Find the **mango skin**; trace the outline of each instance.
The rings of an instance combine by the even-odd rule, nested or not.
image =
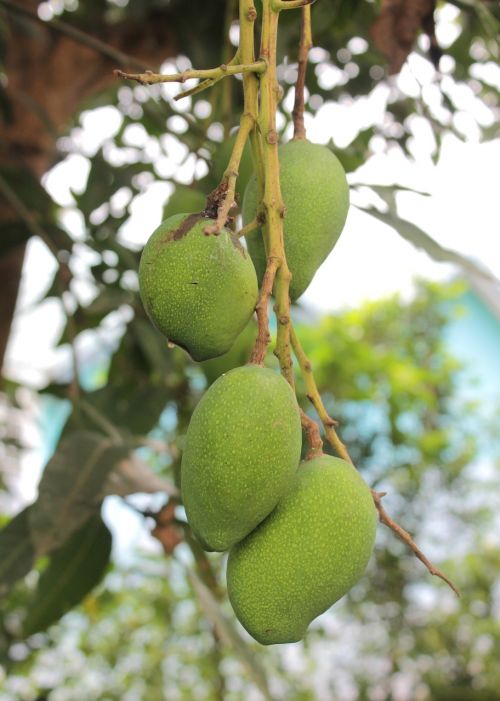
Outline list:
[[[302,140],[294,140],[279,147],[280,177],[282,195],[286,210],[284,222],[284,238],[286,259],[291,272],[290,296],[292,301],[298,299],[310,284],[316,271],[334,247],[344,227],[349,207],[349,189],[343,168],[339,160],[327,147]],[[252,257],[260,284],[266,268],[266,258],[261,230],[256,230],[247,237],[248,249]],[[257,185],[255,176],[250,179],[244,195],[242,212],[244,225],[255,219],[257,207]]]
[[[343,596],[361,577],[368,563],[374,544],[377,517],[370,490],[354,467],[339,458],[324,455],[301,463],[288,491],[268,518],[246,538],[233,547],[229,555],[227,570],[227,583],[230,602],[240,622],[257,641],[265,645],[296,642],[302,639],[310,622]]]
[[[285,491],[297,468],[300,460],[302,437],[299,409],[293,391],[281,375],[269,369],[254,365],[247,365],[232,370],[218,379],[207,391],[194,411],[188,428],[181,467],[181,493],[189,524],[203,547],[208,550],[225,551],[252,531],[273,509]]]
[[[140,293],[145,309],[154,325],[173,343],[185,349],[197,361],[219,356],[227,352],[248,322],[257,303],[258,289],[255,270],[249,255],[230,231],[224,228],[218,236],[204,234],[203,229],[214,220],[197,215],[177,214],[164,221],[155,231],[145,245],[140,261],[139,272]]]

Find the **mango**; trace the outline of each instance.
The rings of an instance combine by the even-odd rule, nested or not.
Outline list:
[[[257,302],[258,290],[255,270],[249,255],[231,231],[224,229],[217,235],[206,235],[203,229],[214,221],[199,214],[177,214],[164,221],[156,230],[147,242],[142,253],[139,269],[140,294],[147,313],[155,326],[170,342],[183,348],[197,361],[216,357],[227,352],[252,315]]]
[[[232,370],[218,379],[206,392],[193,413],[187,432],[181,467],[181,490],[188,521],[194,533],[205,549],[217,551],[227,550],[253,530],[273,509],[285,491],[299,464],[302,438],[299,410],[293,390],[282,376],[272,370],[255,365],[247,365]]]
[[[281,191],[286,210],[284,222],[284,239],[286,259],[291,272],[290,296],[292,301],[298,299],[308,287],[315,273],[334,247],[344,227],[349,205],[349,189],[343,168],[336,156],[325,146],[311,143],[305,140],[294,140],[279,147],[280,175]],[[256,230],[247,237],[248,249],[254,262],[260,283],[266,269],[266,256],[261,230]],[[256,179],[254,175],[248,183],[244,196],[242,212],[244,225],[255,218],[258,204]]]
[[[377,516],[369,488],[353,466],[341,459],[323,455],[301,464],[290,483],[288,490],[269,517],[230,551],[227,569],[227,582],[229,598],[237,617],[251,636],[264,645],[296,642],[302,639],[310,622],[348,592],[364,573],[374,545]]]

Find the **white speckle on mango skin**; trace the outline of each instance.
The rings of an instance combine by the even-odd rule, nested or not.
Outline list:
[[[262,645],[295,642],[302,639],[310,622],[342,597],[361,577],[367,565],[374,546],[377,517],[370,490],[354,467],[341,459],[324,455],[301,464],[288,491],[268,518],[230,551],[227,570],[227,582],[230,601],[239,620],[249,633]]]
[[[181,483],[182,497],[190,525],[206,549],[224,551],[243,538],[269,514],[287,489],[299,464],[302,439],[299,409],[293,391],[281,375],[269,369],[254,365],[246,365],[232,370],[218,379],[208,390],[194,411],[188,429],[181,468]]]
[[[224,228],[218,236],[204,234],[203,229],[214,221],[197,215],[178,214],[169,218],[158,227],[147,242],[142,254],[139,269],[140,294],[147,313],[154,325],[166,336],[169,341],[186,349],[195,360],[203,360],[219,356],[227,352],[250,319],[258,299],[258,288],[255,270],[252,261],[230,231]]]

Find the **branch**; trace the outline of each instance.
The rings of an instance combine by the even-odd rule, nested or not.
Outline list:
[[[339,456],[354,466],[347,449],[338,436],[335,427],[336,423],[328,414],[319,393],[312,371],[311,363],[307,357],[293,328],[291,332],[292,345],[300,367],[306,386],[308,398],[315,408],[323,424],[327,439]],[[371,490],[374,503],[379,515],[380,522],[390,528],[412,551],[415,555],[426,567],[431,574],[437,576],[447,583],[454,592],[459,595],[457,588],[447,577],[428,560],[413,540],[410,534],[389,517],[381,505],[381,499],[385,493],[381,493]]]
[[[260,227],[261,227],[264,222],[265,221],[257,216],[235,233],[238,238],[242,238],[247,236],[254,231]]]
[[[250,72],[257,73],[261,73],[266,69],[266,65],[265,61],[260,60],[249,64],[238,64],[234,63],[222,64],[218,67],[210,69],[191,69],[175,74],[157,74],[150,71],[146,71],[142,73],[128,73],[118,69],[117,68],[114,72],[117,77],[135,81],[143,85],[151,85],[161,83],[176,82],[183,83],[191,79],[197,79],[214,82],[226,76]]]
[[[460,596],[460,592],[450,579],[430,562],[413,540],[412,536],[392,519],[388,515],[381,503],[381,499],[385,496],[386,492],[378,492],[371,490],[373,500],[379,515],[379,521],[388,527],[412,550],[415,555],[426,567],[430,574],[438,577],[444,581],[454,592],[458,596]]]
[[[310,448],[305,460],[311,459],[318,455],[321,455],[323,451],[323,442],[320,433],[318,424],[301,409],[300,408],[301,421],[302,427],[306,435]]]
[[[268,261],[277,260],[277,268],[274,293],[276,300],[275,310],[277,322],[277,340],[274,352],[279,361],[281,373],[293,388],[294,378],[290,344],[290,331],[291,325],[289,287],[291,278],[285,255],[283,222],[285,214],[285,208],[282,197],[280,182],[280,168],[278,152],[278,136],[276,125],[277,100],[279,92],[276,68],[277,58],[277,39],[279,12],[274,9],[271,0],[263,0],[261,55],[267,60],[268,68],[262,75],[260,81],[261,91],[260,95],[259,126],[262,137],[262,144],[264,167],[264,190],[262,202],[265,213],[264,242]]]
[[[218,204],[216,222],[204,228],[204,233],[217,235],[224,226],[235,201],[235,193],[236,183],[239,172],[239,167],[246,142],[251,131],[255,125],[255,118],[252,114],[244,113],[241,118],[239,130],[236,137],[231,156],[222,181],[223,189],[223,196]]]
[[[302,8],[301,15],[300,42],[298,60],[298,73],[295,88],[295,99],[292,114],[294,126],[293,140],[306,139],[306,132],[304,122],[305,101],[304,97],[305,81],[309,50],[311,49],[312,45],[311,16],[311,7],[308,5]]]
[[[302,8],[309,5],[313,4],[316,0],[272,0],[272,8],[274,12],[278,12],[282,10],[286,10]]]
[[[130,55],[124,53],[116,49],[91,35],[84,32],[61,20],[52,20],[48,22],[41,19],[36,12],[25,7],[18,5],[10,0],[0,0],[0,6],[4,6],[8,11],[25,16],[35,22],[42,25],[48,29],[67,36],[77,42],[90,48],[100,54],[121,65],[129,65],[142,70],[144,67],[144,62]]]
[[[258,324],[258,335],[250,359],[250,363],[262,365],[271,339],[269,328],[269,318],[268,314],[269,300],[271,296],[274,282],[279,264],[279,259],[274,257],[269,257],[262,283],[258,302],[256,307],[256,311]]]

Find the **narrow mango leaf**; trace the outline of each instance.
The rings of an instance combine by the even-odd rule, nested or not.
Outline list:
[[[217,601],[210,590],[193,570],[186,568],[187,573],[205,616],[213,625],[222,641],[237,653],[255,683],[267,700],[272,701],[273,697],[268,687],[265,670],[251,649],[244,641],[231,621],[223,614]]]
[[[32,537],[38,555],[46,554],[61,546],[73,532],[99,509],[99,500],[105,481],[112,470],[127,456],[129,449],[125,446],[99,434],[88,431],[79,431],[67,435],[60,443],[54,455],[47,464],[40,483],[38,500],[32,506],[29,517]]]
[[[12,519],[0,532],[0,596],[5,595],[13,584],[29,572],[34,564],[35,556],[35,550],[30,534],[29,513],[32,507],[30,505]]]
[[[110,474],[103,486],[102,497],[112,494],[122,496],[126,496],[137,493],[152,493],[161,492],[173,497],[180,497],[179,489],[172,483],[164,479],[158,475],[143,461],[136,457],[131,457],[120,462]]]
[[[450,263],[458,265],[465,273],[474,277],[496,282],[498,281],[493,274],[479,263],[468,257],[456,251],[443,247],[429,235],[413,223],[398,217],[393,211],[383,212],[373,209],[363,211],[394,228],[402,237],[416,247],[423,250],[432,258],[437,261]],[[382,196],[377,187],[373,188],[378,194]]]
[[[112,541],[110,533],[99,515],[92,517],[69,538],[64,545],[53,553],[46,568],[43,572],[28,608],[23,627],[25,636],[44,630],[57,621],[72,608],[81,602],[84,598],[101,580],[109,563]]]

